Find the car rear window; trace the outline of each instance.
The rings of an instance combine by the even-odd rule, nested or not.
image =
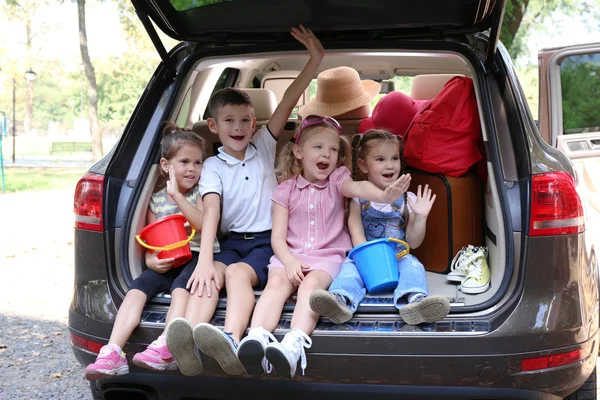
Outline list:
[[[226,2],[232,0],[170,0],[170,1],[174,8],[178,11],[183,11],[204,6],[214,4]]]

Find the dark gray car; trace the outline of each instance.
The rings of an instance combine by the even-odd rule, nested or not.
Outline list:
[[[75,193],[75,287],[68,320],[74,353],[83,366],[93,362],[101,346],[108,342],[115,315],[132,281],[144,270],[142,250],[134,239],[144,225],[145,212],[157,173],[161,121],[171,120],[204,134],[214,152],[216,137],[205,128],[207,101],[214,89],[229,86],[273,91],[276,99],[306,62],[306,55],[289,34],[290,27],[303,23],[317,33],[327,52],[320,70],[345,65],[354,67],[365,78],[407,85],[417,96],[415,76],[465,75],[474,80],[487,162],[487,181],[483,184],[481,225],[492,275],[488,291],[469,296],[447,281],[444,273],[427,272],[430,292],[449,296],[452,305],[449,316],[436,324],[404,325],[389,295],[367,296],[350,322],[338,326],[323,318],[312,335],[313,345],[307,350],[308,370],[291,380],[268,374],[259,378],[227,376],[210,357],[204,357],[204,374],[188,378],[177,372],[158,373],[134,367],[130,359],[162,333],[170,296],[159,295],[147,303],[141,322],[124,349],[130,362],[130,374],[90,383],[94,398],[176,399],[262,397],[385,398],[526,399],[595,399],[598,344],[598,263],[590,237],[576,172],[567,155],[546,143],[538,131],[506,50],[497,42],[505,1],[481,0],[435,0],[423,2],[302,1],[288,2],[131,0],[162,58],[116,147],[81,179]],[[274,335],[279,339],[288,331],[295,300],[289,300]],[[182,42],[167,53],[153,27]],[[223,294],[211,324],[223,327],[226,301]],[[269,119],[264,104],[255,104],[259,124]],[[296,120],[292,115],[282,141],[293,134]],[[343,130],[356,129],[348,119]],[[310,97],[309,89],[300,104]]]

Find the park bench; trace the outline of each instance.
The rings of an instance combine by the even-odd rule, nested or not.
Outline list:
[[[51,147],[50,154],[68,153],[69,154],[75,153],[90,152],[92,151],[92,142],[68,141],[53,141]]]

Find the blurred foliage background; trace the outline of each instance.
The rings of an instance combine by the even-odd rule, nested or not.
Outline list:
[[[88,119],[89,85],[81,53],[78,26],[78,3],[85,5],[87,17],[87,43],[97,86],[97,112],[101,135],[105,137],[118,137],[159,61],[158,55],[136,15],[129,0],[1,0],[0,8],[0,111],[4,111],[10,120],[12,109],[12,94],[14,81],[17,131],[19,135],[27,132],[26,127],[28,100],[32,103],[31,131],[38,136],[67,135]],[[537,116],[538,78],[536,53],[541,43],[548,45],[544,38],[569,34],[575,26],[582,34],[574,39],[578,42],[589,42],[592,33],[600,31],[600,0],[508,0],[504,18],[501,39],[513,57],[533,114]],[[599,110],[597,103],[573,105],[573,110]],[[35,82],[28,83],[24,75],[29,69],[36,72]],[[177,42],[159,33],[168,50]],[[396,83],[396,91],[411,83],[400,77]],[[178,7],[186,8],[191,0],[174,0]],[[217,0],[192,0],[198,3],[211,3]],[[577,84],[577,74],[571,78]],[[600,96],[595,96],[596,102],[600,101]]]

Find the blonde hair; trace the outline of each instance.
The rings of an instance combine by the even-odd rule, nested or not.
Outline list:
[[[294,142],[291,141],[284,146],[280,152],[277,159],[277,166],[275,172],[278,184],[286,180],[295,178],[303,172],[302,163],[295,156],[293,150]],[[351,167],[351,148],[347,139],[340,135],[340,145],[338,153],[338,161],[336,167],[345,166],[350,169]],[[323,130],[323,128],[330,129],[338,133],[331,125],[324,123],[312,125],[304,129],[299,139],[298,145],[303,143],[315,134]]]

